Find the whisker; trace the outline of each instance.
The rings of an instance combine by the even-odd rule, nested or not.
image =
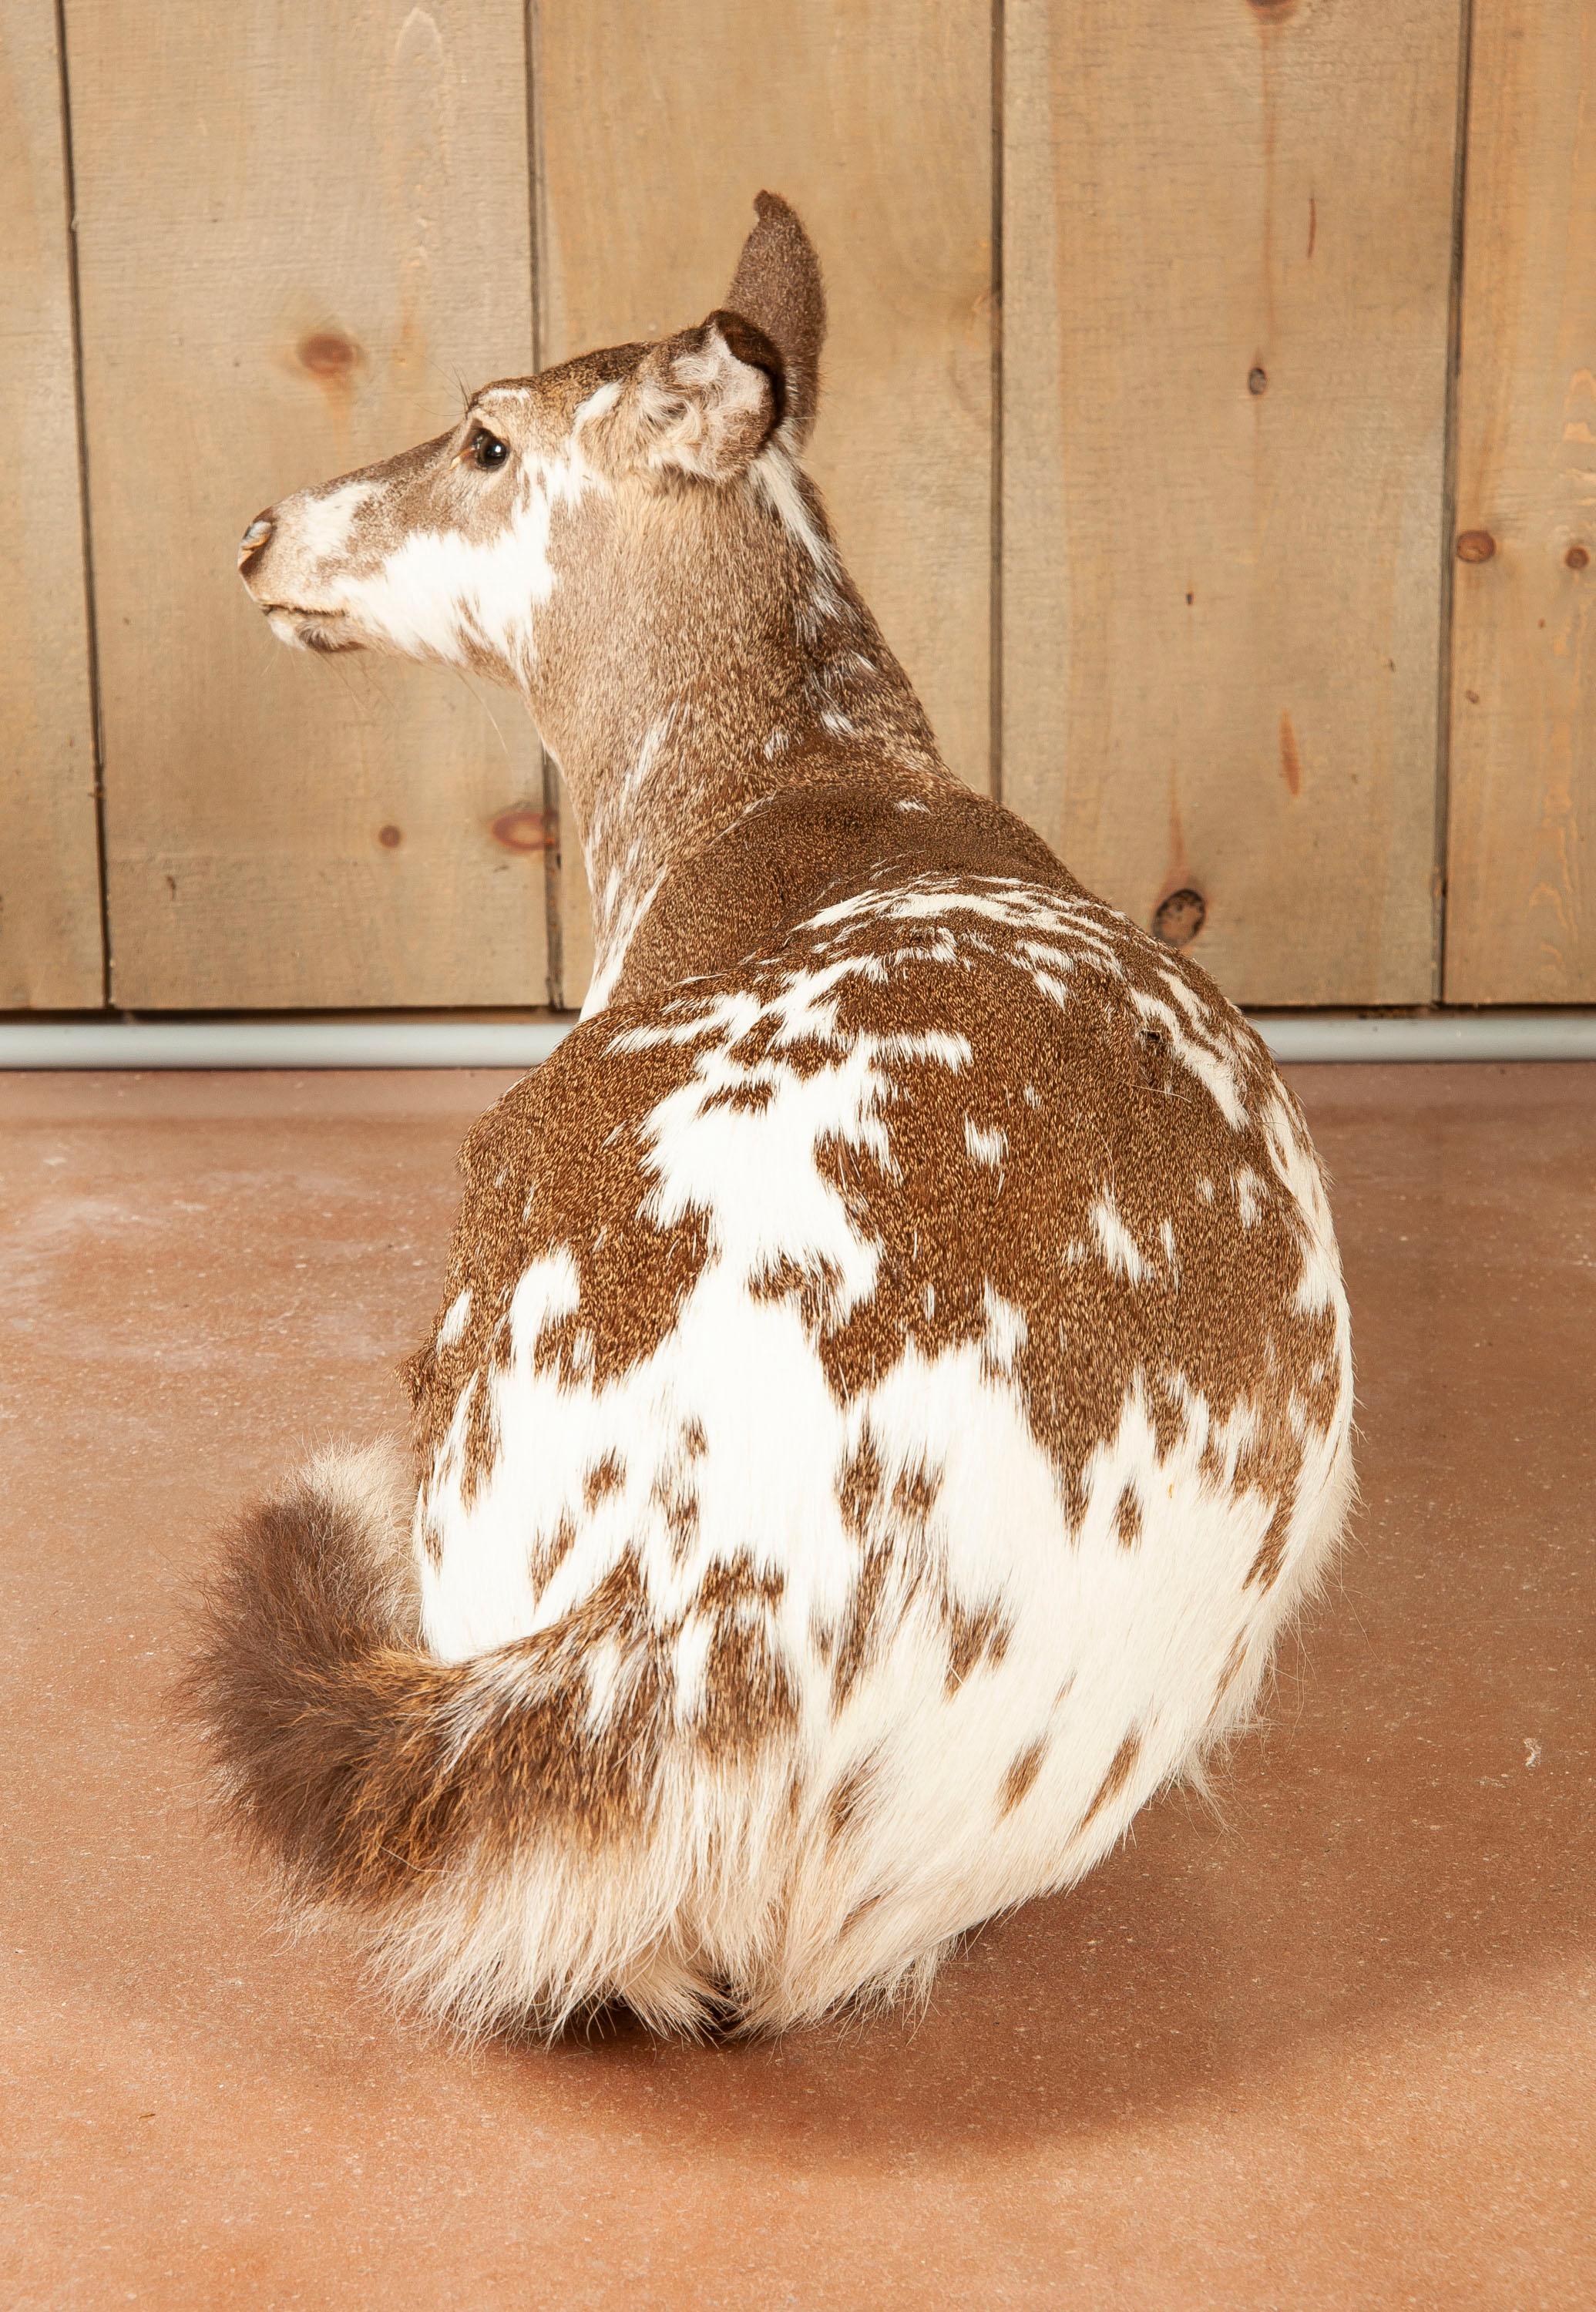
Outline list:
[[[506,765],[513,771],[515,767],[514,760],[504,732],[486,698],[471,682],[464,669],[456,666],[452,669],[475,700],[494,730],[504,756]]]

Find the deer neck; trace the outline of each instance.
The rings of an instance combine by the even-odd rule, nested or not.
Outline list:
[[[672,491],[607,511],[602,530],[587,538],[578,582],[555,590],[557,610],[530,687],[532,712],[564,774],[588,873],[594,925],[596,983],[611,985],[631,935],[668,874],[698,854],[760,801],[785,787],[831,781],[864,767],[901,774],[906,793],[935,792],[953,784],[912,687],[836,556],[817,501],[788,466],[781,477],[787,503],[772,504],[755,481],[738,492]]]

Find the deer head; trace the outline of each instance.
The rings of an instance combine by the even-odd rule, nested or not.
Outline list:
[[[761,514],[801,533],[812,551],[824,541],[823,519],[792,464],[813,422],[825,311],[817,260],[795,214],[778,197],[765,193],[725,308],[662,342],[599,351],[527,379],[496,381],[476,393],[452,430],[395,458],[285,497],[248,525],[238,556],[244,582],[281,640],[324,653],[363,649],[462,664],[532,692],[550,643],[568,642],[572,617],[553,612],[561,594],[583,597],[571,609],[619,611],[609,588],[635,592],[650,583],[647,533],[677,534],[676,562],[691,558],[690,536],[709,559],[756,543]]]
[[[685,827],[712,832],[761,791],[805,775],[819,756],[866,740],[923,774],[939,774],[934,742],[914,694],[839,565],[820,499],[797,461],[815,420],[825,311],[819,264],[800,221],[784,200],[764,192],[723,307],[662,342],[619,346],[478,391],[452,430],[396,458],[282,499],[245,530],[239,556],[245,584],[283,640],[324,653],[363,649],[461,665],[520,688],[570,784],[593,889],[598,930],[663,870]]]

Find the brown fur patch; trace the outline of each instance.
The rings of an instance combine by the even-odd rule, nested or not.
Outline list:
[[[877,1762],[873,1755],[858,1762],[837,1782],[829,1796],[824,1813],[825,1832],[828,1847],[837,1847],[861,1818],[875,1774]]]
[[[563,1563],[575,1544],[576,1531],[574,1519],[567,1513],[560,1518],[551,1537],[535,1538],[529,1558],[529,1576],[535,1594],[543,1588]]]
[[[1289,1541],[1293,1495],[1288,1493],[1276,1503],[1262,1541],[1247,1576],[1248,1584],[1267,1591],[1279,1577]]]
[[[1124,1789],[1136,1767],[1143,1748],[1143,1737],[1133,1730],[1120,1743],[1101,1783],[1081,1817],[1076,1832],[1084,1831],[1101,1811],[1116,1799]]]
[[[999,1791],[999,1820],[1004,1818],[1023,1801],[1035,1782],[1049,1747],[1047,1739],[1043,1738],[1035,1740],[1017,1754],[1005,1773]]]
[[[1227,1653],[1216,1686],[1215,1699],[1215,1710],[1223,1703],[1241,1669],[1248,1650],[1248,1632],[1242,1631],[1237,1634]]]
[[[602,1500],[624,1488],[626,1475],[625,1464],[618,1452],[610,1450],[587,1470],[583,1484],[583,1502],[590,1511],[595,1510]]]
[[[770,1082],[749,1078],[740,1083],[721,1088],[704,1101],[701,1113],[707,1114],[719,1110],[745,1114],[760,1113],[769,1106],[775,1096],[775,1087]]]
[[[468,1507],[496,1462],[499,1443],[490,1388],[510,1357],[510,1301],[525,1271],[540,1258],[560,1255],[573,1262],[578,1282],[575,1309],[547,1325],[532,1345],[533,1364],[566,1383],[601,1388],[655,1349],[671,1328],[708,1256],[707,1234],[700,1215],[662,1229],[649,1217],[654,1186],[642,1126],[650,1109],[690,1068],[680,1049],[617,1054],[609,1048],[613,1023],[595,1021],[575,1030],[537,1072],[513,1087],[469,1134],[460,1158],[466,1183],[439,1319],[469,1287],[468,1319],[454,1339],[434,1338],[408,1365],[418,1456],[429,1467],[443,1449],[461,1389],[471,1388],[460,1482]]]
[[[725,1607],[714,1616],[715,1625],[705,1669],[703,1704],[692,1730],[699,1747],[720,1765],[734,1764],[754,1755],[774,1737],[795,1726],[798,1716],[798,1695],[790,1670],[776,1642],[769,1616]]]
[[[804,1263],[785,1254],[772,1257],[750,1279],[749,1291],[754,1300],[796,1300],[805,1325],[811,1329],[821,1324],[834,1303],[842,1278],[835,1264],[822,1257]]]
[[[1004,1660],[1013,1626],[998,1606],[990,1603],[971,1611],[950,1600],[945,1610],[948,1636],[948,1659],[944,1686],[945,1693],[951,1697],[977,1666],[985,1662],[995,1667]]]
[[[685,1564],[700,1531],[700,1507],[697,1492],[680,1471],[656,1482],[651,1497],[662,1513],[670,1540],[673,1564],[680,1567]]]
[[[894,1480],[891,1497],[893,1510],[904,1522],[924,1528],[931,1516],[943,1484],[943,1471],[934,1470],[922,1459],[900,1468]]]

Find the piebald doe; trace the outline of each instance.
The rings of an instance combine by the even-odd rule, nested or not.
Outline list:
[[[990,1914],[1077,1878],[1115,1843],[1142,1802],[1246,1719],[1281,1626],[1327,1562],[1351,1493],[1348,1319],[1320,1174],[1298,1108],[1258,1037],[1199,969],[1083,890],[1028,828],[951,775],[912,688],[847,575],[800,454],[814,421],[825,312],[817,261],[795,214],[766,194],[723,310],[663,342],[618,346],[480,391],[450,432],[390,461],[284,499],[244,532],[243,578],[276,634],[317,651],[377,650],[467,667],[519,688],[566,779],[592,885],[598,964],[580,1025],[473,1129],[441,1314],[408,1368],[415,1449],[329,1452],[242,1518],[213,1587],[192,1686],[231,1804],[300,1905],[353,1914],[395,1982],[463,2027],[540,2027],[617,1999],[659,2028],[786,2027],[860,1998],[922,1994],[955,1938]]]

